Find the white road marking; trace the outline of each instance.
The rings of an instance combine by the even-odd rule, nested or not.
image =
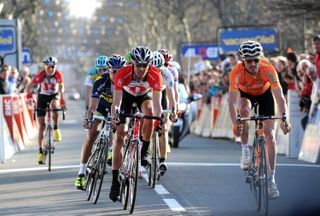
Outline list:
[[[171,166],[198,166],[225,167],[237,167],[241,165],[238,163],[199,163],[179,162],[168,162],[167,164]],[[46,170],[48,166],[42,166],[40,167],[21,168],[15,169],[8,169],[0,170],[0,173],[6,173],[25,172],[29,171]],[[282,164],[280,163],[276,165],[279,167],[303,167],[316,168],[320,168],[320,165],[312,164]],[[52,166],[52,169],[62,169],[79,168],[79,165],[68,165],[64,166]],[[147,182],[148,178],[146,171],[143,167],[141,167],[142,175]],[[0,167],[1,169],[1,165],[0,163]]]
[[[154,190],[155,188],[155,190],[159,195],[170,194],[166,189],[167,188],[165,188],[160,184],[156,184]]]
[[[164,201],[169,207],[172,211],[185,211],[185,209],[174,199],[163,199]]]

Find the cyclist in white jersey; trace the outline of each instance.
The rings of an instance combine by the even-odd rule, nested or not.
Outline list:
[[[162,109],[164,110],[168,109],[173,110],[173,114],[170,116],[171,121],[175,121],[176,117],[175,111],[177,106],[176,104],[174,88],[174,79],[170,71],[165,67],[164,66],[165,61],[163,55],[159,52],[154,50],[153,55],[152,64],[159,70],[162,76],[163,85],[162,92]],[[167,157],[167,153],[168,131],[169,123],[168,121],[166,125],[165,125],[160,133],[161,134],[160,139],[160,148],[159,165],[159,169],[162,176],[167,170],[167,166],[165,162],[165,161]]]
[[[160,52],[163,56],[165,61],[164,65],[171,73],[174,79],[174,89],[176,104],[176,109],[175,109],[178,113],[179,96],[178,91],[179,71],[173,66],[175,65],[170,64],[170,61],[172,61],[172,55],[168,50],[164,49],[159,49],[158,52]]]

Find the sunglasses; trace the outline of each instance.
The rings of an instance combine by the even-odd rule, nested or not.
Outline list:
[[[136,67],[140,67],[145,68],[150,64],[148,63],[136,63],[134,64]]]
[[[243,60],[247,63],[249,63],[253,62],[257,63],[261,60],[257,59],[252,59],[248,60]]]
[[[53,65],[47,65],[46,68],[49,69],[49,68],[54,69],[56,67]]]

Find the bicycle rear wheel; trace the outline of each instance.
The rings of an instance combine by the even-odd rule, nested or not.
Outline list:
[[[108,140],[106,140],[106,144],[101,143],[101,144],[103,147],[100,152],[99,157],[100,158],[98,163],[97,166],[97,170],[95,174],[95,183],[93,191],[93,203],[96,204],[99,198],[100,193],[102,186],[104,178],[106,165],[108,152]],[[102,142],[104,142],[103,140]]]
[[[260,181],[260,211],[266,216],[268,215],[269,202],[268,185],[268,167],[266,154],[265,143],[261,149],[261,154],[260,161],[261,159],[260,168],[260,177],[259,175]]]
[[[134,144],[133,142],[133,147],[131,151],[130,171],[129,186],[129,213],[132,214],[134,209],[135,205],[137,190],[138,177],[139,169],[139,142],[137,139]]]

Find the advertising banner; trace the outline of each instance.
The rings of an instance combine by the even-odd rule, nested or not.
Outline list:
[[[240,44],[248,40],[252,40],[260,42],[263,47],[265,51],[273,52],[278,50],[278,34],[276,28],[255,28],[235,27],[233,28],[220,28],[218,31],[218,44],[220,49],[222,53],[233,52],[238,52]]]
[[[4,96],[2,97],[3,111],[3,115],[7,123],[12,140],[14,140],[13,124],[13,120],[12,103],[11,96]]]
[[[192,57],[201,56],[202,60],[217,61],[219,58],[218,46],[215,44],[190,44],[192,45],[187,44],[189,45],[182,45],[181,48],[181,52],[183,57]]]

